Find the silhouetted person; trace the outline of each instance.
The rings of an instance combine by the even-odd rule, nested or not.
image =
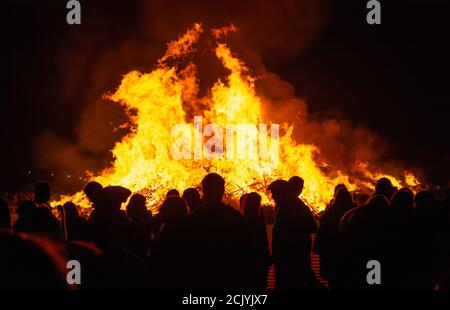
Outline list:
[[[335,198],[337,193],[340,189],[344,189],[348,191],[345,185],[346,184],[337,184],[334,189],[334,196]]]
[[[86,237],[86,219],[80,216],[79,215],[77,206],[73,202],[68,202],[63,205],[65,220],[65,225],[67,236],[67,240],[84,240]]]
[[[155,274],[156,281],[159,288],[169,289],[181,289],[186,288],[187,278],[187,270],[192,267],[186,264],[185,258],[187,253],[192,250],[187,246],[187,220],[189,212],[188,207],[184,199],[175,196],[171,196],[166,199],[160,209],[160,217],[163,224],[160,232],[156,236],[152,242],[151,247],[151,261]]]
[[[132,224],[127,215],[124,211],[120,210],[122,203],[126,201],[131,193],[128,189],[118,186],[109,186],[102,189],[97,195],[95,199],[95,208],[91,214],[87,224],[87,232],[90,240],[95,242],[100,248],[104,248],[109,245],[118,244],[131,249],[134,245],[134,232]]]
[[[255,289],[267,289],[267,276],[271,261],[265,221],[261,208],[261,196],[254,192],[243,195],[243,198],[241,211],[246,219],[250,229],[252,244],[254,248],[254,256],[251,260],[252,262],[250,278],[252,282],[251,287]]]
[[[386,282],[382,280],[382,284],[370,286],[365,279],[368,273],[367,264],[370,260],[377,260],[383,266],[381,278],[386,280],[386,275],[383,271],[389,270],[389,252],[391,243],[389,230],[390,224],[390,219],[389,200],[383,195],[373,195],[365,205],[347,211],[342,218],[340,223],[343,241],[342,253],[344,257],[346,277],[344,286],[347,288],[359,289],[364,288],[383,288]]]
[[[189,223],[191,251],[190,260],[192,274],[190,287],[197,288],[220,289],[236,289],[249,287],[250,260],[252,256],[251,239],[250,233],[244,217],[236,210],[221,201],[225,191],[225,181],[221,176],[215,173],[210,173],[202,181],[202,188],[204,204],[195,212],[191,216]]]
[[[419,233],[419,228],[413,203],[414,195],[409,189],[404,188],[394,193],[391,199],[390,218],[391,223],[390,232],[390,236],[392,244],[390,252],[390,269],[388,273],[390,283],[388,283],[392,288],[415,289],[420,288],[421,284],[424,280],[422,271],[424,271],[423,264],[433,254],[424,249],[429,249],[429,245],[430,239],[421,237]],[[429,290],[435,284],[432,279],[429,284]]]
[[[0,229],[4,229],[9,230],[11,227],[11,221],[10,210],[8,205],[6,201],[1,198],[0,199]]]
[[[437,202],[433,196],[429,191],[421,191],[416,194],[414,198],[414,203],[416,207],[416,211],[417,215],[420,220],[420,225],[422,229],[426,231],[436,233],[440,226],[435,224],[440,222],[440,214]]]
[[[8,233],[0,231],[0,290],[6,290],[22,289],[31,290],[56,290],[67,289],[67,284],[65,275],[67,271],[65,264],[66,258],[62,256],[57,246],[48,240],[22,234],[18,234]]]
[[[156,235],[160,231],[163,224],[160,213],[155,216],[154,227],[154,228]],[[166,194],[166,199],[170,197],[180,197],[179,191],[175,189],[170,189]]]
[[[14,226],[14,230],[22,232],[32,233],[42,235],[55,240],[59,240],[62,238],[62,234],[60,224],[58,220],[52,213],[49,207],[43,205],[38,207],[34,203],[30,201],[23,201],[19,204],[17,212],[19,217]]]
[[[189,188],[185,190],[184,191],[182,197],[186,202],[189,208],[190,212],[191,213],[195,212],[202,204],[202,202],[199,191],[195,188]]]
[[[32,219],[33,221],[33,213],[34,211],[37,207],[35,203],[33,201],[29,200],[22,200],[18,205],[16,211],[18,218],[14,224],[12,229],[19,231],[25,231],[27,226],[28,228],[31,224]]]
[[[171,196],[180,197],[180,194],[178,190],[176,189],[171,189],[167,192],[166,197],[166,198],[173,197]]]
[[[272,192],[272,197],[276,204],[276,208],[275,223],[273,228],[272,247],[272,251],[275,269],[275,289],[299,289],[306,288],[310,277],[310,269],[311,233],[316,230],[316,224],[310,212],[305,211],[306,206],[302,205],[301,200],[295,195],[302,191],[294,187],[286,181],[282,180],[276,180],[270,184],[268,190]]]
[[[85,290],[90,289],[100,289],[105,288],[105,283],[101,283],[102,277],[103,277],[101,268],[103,266],[98,266],[100,262],[99,261],[99,257],[102,253],[101,250],[92,243],[76,240],[68,242],[66,248],[67,248],[68,260],[77,260],[80,264],[82,269],[81,280],[81,284],[77,285],[77,289]]]
[[[290,187],[290,193],[292,193],[293,197],[299,197],[303,190],[304,184],[304,179],[298,176],[294,176],[290,178],[288,182]]]
[[[334,203],[334,201],[336,197],[336,195],[339,190],[339,189],[344,188],[346,191],[347,189],[345,185],[346,184],[337,184],[334,189],[334,192],[333,197],[330,202],[330,203],[327,207],[327,208]]]
[[[99,183],[95,181],[91,181],[86,185],[84,189],[84,193],[91,203],[93,208],[95,208],[95,199],[97,195],[103,188],[103,186]]]
[[[415,230],[417,238],[416,245],[420,251],[417,253],[417,260],[419,262],[415,269],[420,273],[416,276],[420,282],[420,288],[428,289],[432,288],[441,275],[442,271],[446,268],[449,260],[444,258],[443,254],[448,246],[448,242],[445,242],[442,237],[442,227],[446,227],[445,218],[441,213],[437,201],[429,191],[421,191],[416,194],[414,198],[416,217],[416,223]]]
[[[244,209],[244,203],[245,199],[248,195],[248,193],[244,193],[244,194],[240,196],[239,201],[239,208],[241,212],[242,213]]]
[[[126,248],[116,244],[114,245],[107,246],[95,260],[95,268],[96,268],[94,281],[91,282],[92,287],[103,289],[121,290],[123,289],[127,290],[146,289],[151,288],[151,284],[150,280],[152,279],[149,269],[141,258]]]
[[[189,213],[189,210],[185,200],[179,197],[175,196],[169,196],[163,203],[160,209],[160,215],[164,225],[169,225],[183,221],[185,221]]]
[[[305,227],[308,227],[311,233],[317,232],[317,224],[311,211],[306,205],[300,197],[304,187],[304,179],[298,176],[293,176],[288,181],[290,189],[290,192],[301,210],[302,216],[305,222],[304,223]],[[310,255],[308,255],[306,264],[307,272],[307,286],[311,288],[318,288],[322,287],[322,286],[317,279],[311,267]]]
[[[324,212],[320,220],[320,224],[314,245],[314,252],[320,255],[320,271],[322,276],[327,279],[331,288],[341,288],[346,275],[343,272],[343,265],[344,265],[342,253],[342,238],[339,226],[342,216],[348,211],[354,207],[351,195],[345,187],[338,188],[332,203]]]
[[[137,253],[141,256],[148,256],[150,243],[153,231],[154,222],[152,212],[149,210],[147,210],[146,203],[146,199],[143,195],[139,194],[135,194],[131,197],[126,209],[127,213],[133,224],[136,231],[136,241]]]
[[[39,183],[35,184],[34,191],[34,201],[37,205],[39,207],[46,207],[50,209],[51,209],[49,203],[51,196],[51,188],[48,182],[37,182]]]
[[[385,178],[383,177],[378,180],[375,186],[375,191],[374,195],[381,195],[385,196],[389,201],[396,189],[393,186],[391,181],[387,178]]]

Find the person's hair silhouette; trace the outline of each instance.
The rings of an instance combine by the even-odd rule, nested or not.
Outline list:
[[[186,218],[188,214],[188,208],[186,203],[184,199],[175,196],[171,196],[164,201],[162,206],[160,210],[161,216],[164,222],[167,223],[177,222]]]
[[[184,191],[182,197],[186,202],[187,203],[191,213],[195,211],[197,209],[202,205],[202,203],[199,191],[195,188],[189,188],[185,190]]]
[[[412,211],[414,208],[414,194],[408,189],[409,190],[403,189],[401,189],[393,194],[391,200],[391,208],[396,210],[397,211]]]
[[[287,181],[283,180],[277,180],[275,181],[274,181],[269,185],[268,190],[272,193],[272,197],[275,202],[277,205],[285,201],[290,197],[289,193],[291,189],[291,187]]]
[[[167,192],[166,197],[166,198],[173,197],[180,197],[180,194],[178,190],[176,189],[171,189]]]
[[[294,176],[290,178],[288,182],[290,187],[290,190],[293,196],[296,197],[300,196],[301,192],[302,193],[304,185],[304,181],[301,177],[297,176]]]
[[[390,199],[392,195],[395,191],[395,189],[393,186],[391,181],[387,178],[383,177],[378,180],[375,187],[375,194],[382,195],[386,197],[388,199]]]
[[[249,218],[254,218],[259,216],[260,214],[261,200],[262,198],[258,193],[254,192],[250,192],[252,193],[245,194],[245,196],[242,202],[242,206],[241,211],[244,215],[245,216]]]
[[[202,186],[203,198],[207,204],[216,204],[221,202],[225,191],[225,181],[219,174],[215,173],[211,173],[206,175],[202,181]]]
[[[67,202],[63,205],[64,213],[65,211],[66,218],[74,218],[78,216],[79,215],[77,207],[73,202]]]
[[[140,217],[144,216],[147,212],[146,203],[146,197],[140,194],[135,194],[133,195],[132,195],[128,204],[126,208],[127,213],[130,218],[135,221],[138,221]]]
[[[96,196],[103,188],[103,186],[99,183],[95,181],[91,181],[85,186],[84,191],[85,194],[89,200],[93,205],[94,208],[95,206],[95,200]]]
[[[337,184],[334,189],[334,196],[336,196],[337,192],[342,188],[347,190],[346,186],[344,185],[346,184],[339,183],[341,184]]]

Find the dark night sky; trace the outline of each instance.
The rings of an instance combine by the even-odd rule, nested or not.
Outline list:
[[[450,27],[448,23],[450,8],[447,1],[417,0],[382,1],[382,26],[368,26],[365,20],[365,0],[355,1],[332,1],[331,15],[322,30],[306,48],[284,57],[276,57],[269,49],[264,52],[263,61],[269,69],[294,85],[298,97],[306,99],[311,114],[333,110],[337,110],[348,119],[362,124],[389,142],[389,155],[416,166],[423,167],[431,181],[438,182],[448,180],[450,146],[448,136],[449,115],[447,109],[449,98],[450,49],[447,44]],[[75,99],[67,99],[58,90],[62,84],[56,60],[70,32],[87,30],[83,24],[76,31],[65,23],[65,1],[10,1],[2,5],[4,34],[2,44],[6,83],[6,89],[3,93],[0,134],[2,149],[0,192],[15,190],[41,176],[35,161],[34,141],[45,132],[54,132],[70,140],[83,106],[65,103]],[[130,1],[82,1],[83,23],[96,26],[105,37],[88,41],[96,49],[107,49],[136,28],[139,5]],[[131,68],[118,68],[104,92],[113,89],[123,73]],[[28,169],[33,171],[33,177],[27,175]],[[135,66],[145,65],[144,60]]]

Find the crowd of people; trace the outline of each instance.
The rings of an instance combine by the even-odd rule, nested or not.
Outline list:
[[[201,184],[201,192],[195,188],[188,188],[181,193],[174,189],[169,190],[156,215],[148,210],[145,197],[120,186],[103,186],[95,181],[87,184],[84,191],[93,208],[88,218],[82,217],[75,203],[69,202],[54,209],[50,207],[51,187],[45,182],[36,183],[34,190],[34,199],[21,201],[15,211],[18,218],[12,224],[10,208],[5,201],[0,200],[0,289],[266,289],[270,265],[274,266],[275,290],[305,289],[449,289],[450,256],[450,199],[438,200],[427,190],[415,194],[408,188],[396,189],[386,177],[378,180],[374,193],[361,204],[343,184],[336,186],[335,193],[325,211],[315,216],[301,198],[304,182],[302,178],[295,176],[288,180],[275,180],[268,188],[275,205],[271,247],[269,241],[266,222],[259,193],[253,192],[244,194],[239,201],[239,210],[224,203],[225,180],[215,172],[205,176]],[[67,263],[71,260],[79,261],[81,269],[81,283],[75,284],[67,282]],[[368,261],[378,261],[381,267],[381,282],[374,285],[367,281]],[[311,267],[311,251],[320,256],[320,275],[328,284],[318,280]]]

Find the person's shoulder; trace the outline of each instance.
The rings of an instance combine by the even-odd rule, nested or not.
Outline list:
[[[341,221],[340,222],[343,227],[353,223],[356,220],[354,219],[358,220],[358,219],[362,212],[363,214],[365,211],[363,206],[359,206],[361,207],[356,207],[351,209],[344,213],[345,214],[341,217]]]
[[[355,216],[356,216],[362,212],[364,212],[364,206],[358,206],[360,207],[355,207],[345,212],[342,218],[351,218]]]
[[[229,205],[225,204],[221,206],[223,212],[230,217],[244,221],[245,219],[245,217],[236,209]]]

